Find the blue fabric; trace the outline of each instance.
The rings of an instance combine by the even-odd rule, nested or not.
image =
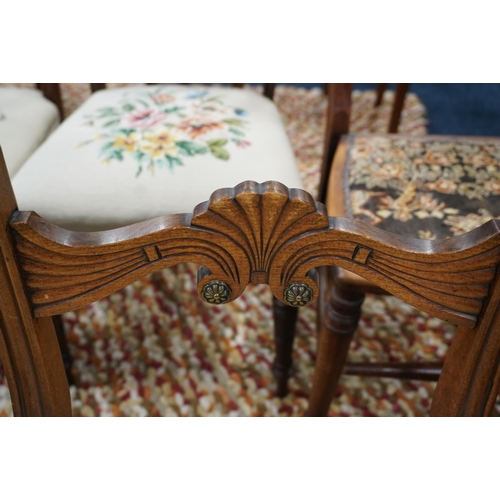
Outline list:
[[[500,84],[434,84],[410,84],[410,91],[416,93],[427,109],[429,123],[428,128],[429,134],[446,134],[492,136],[500,136]],[[376,84],[355,84],[355,88],[362,90],[376,88]],[[388,88],[394,88],[393,84]]]

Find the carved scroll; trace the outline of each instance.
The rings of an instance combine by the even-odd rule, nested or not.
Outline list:
[[[193,213],[161,217],[116,230],[91,233],[76,233],[53,226],[32,212],[16,212],[11,220],[14,238],[36,316],[53,315],[77,308],[99,299],[153,271],[184,262],[192,262],[202,266],[199,275],[199,292],[208,302],[221,303],[237,298],[249,283],[268,283],[278,300],[297,306],[307,304],[319,296],[315,267],[330,265],[343,267],[360,275],[416,306],[440,318],[468,326],[475,324],[500,260],[499,250],[500,234],[495,220],[464,236],[442,241],[426,241],[403,238],[353,220],[327,217],[325,206],[315,202],[306,191],[289,189],[277,182],[256,183],[249,181],[235,187],[216,191],[208,201],[197,206]]]

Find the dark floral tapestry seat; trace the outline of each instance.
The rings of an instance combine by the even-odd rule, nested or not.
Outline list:
[[[401,136],[349,135],[348,139],[348,153],[344,175],[344,184],[349,186],[350,196],[346,196],[346,211],[347,215],[394,233],[425,239],[438,239],[461,235],[500,215],[500,140],[491,138],[453,137],[428,136],[419,138]]]

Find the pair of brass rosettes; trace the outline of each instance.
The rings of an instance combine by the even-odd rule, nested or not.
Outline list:
[[[313,291],[307,284],[300,282],[302,283],[293,283],[289,285],[284,289],[283,298],[286,303],[291,306],[296,307],[304,306],[312,302],[313,298]],[[201,294],[202,298],[208,303],[213,304],[223,304],[229,301],[231,297],[231,289],[226,282],[219,280],[213,280],[204,285]]]

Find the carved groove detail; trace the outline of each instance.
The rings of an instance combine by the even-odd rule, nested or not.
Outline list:
[[[147,256],[149,261],[152,262],[162,257],[161,253],[156,245],[150,245],[152,246],[145,247],[144,250]]]
[[[292,284],[308,287],[313,300],[319,295],[315,267],[338,266],[355,272],[418,307],[440,318],[468,326],[475,324],[500,260],[499,252],[500,238],[497,222],[493,221],[464,236],[442,241],[409,240],[352,220],[328,217],[324,205],[314,202],[307,192],[287,188],[278,182],[256,183],[249,181],[237,186],[216,191],[208,201],[197,206],[192,215],[184,214],[161,217],[116,230],[93,233],[76,233],[53,226],[32,212],[16,212],[11,220],[14,238],[36,316],[47,316],[71,310],[99,299],[153,271],[184,262],[200,264],[199,293],[209,282],[222,281],[229,287],[230,300],[237,299],[249,282],[269,284],[276,298],[286,302],[285,289]]]
[[[371,253],[371,249],[366,248],[359,245],[357,245],[353,253],[352,258],[355,261],[362,264],[366,264],[369,257]]]

